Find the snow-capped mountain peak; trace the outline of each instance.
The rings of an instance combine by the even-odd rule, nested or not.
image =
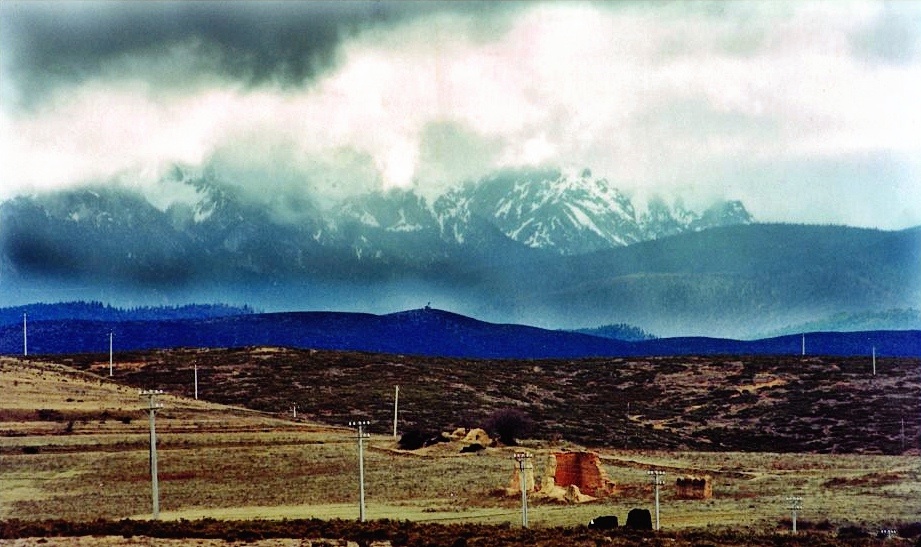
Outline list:
[[[450,191],[435,202],[434,209],[443,237],[462,243],[465,237],[464,225],[474,217],[487,220],[508,237],[529,247],[553,250],[562,254],[577,254],[626,245],[688,231],[728,224],[749,223],[751,218],[739,202],[726,202],[699,214],[688,211],[679,204],[672,208],[660,200],[654,200],[646,213],[638,215],[631,200],[607,179],[593,177],[590,170],[559,169],[503,171],[474,184],[470,183]]]

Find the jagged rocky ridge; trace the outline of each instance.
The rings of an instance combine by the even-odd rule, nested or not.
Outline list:
[[[687,232],[716,227],[752,223],[752,218],[740,201],[719,202],[701,213],[690,211],[679,205],[670,208],[661,198],[653,200],[646,212],[638,213],[630,199],[604,178],[594,178],[587,168],[579,173],[556,170],[513,170],[500,172],[476,182],[469,182],[440,196],[429,206],[424,199],[407,190],[394,190],[362,196],[349,200],[337,209],[332,217],[338,224],[350,224],[387,232],[430,232],[437,229],[442,240],[464,245],[484,222],[510,239],[531,248],[543,249],[566,255],[572,255],[619,247]]]

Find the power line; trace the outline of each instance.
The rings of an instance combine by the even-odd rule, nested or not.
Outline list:
[[[359,456],[359,518],[360,522],[365,522],[366,518],[365,511],[364,467],[364,452],[363,445],[364,439],[368,438],[371,436],[364,432],[364,427],[369,425],[370,421],[353,421],[348,423],[350,427],[357,427],[358,454]]]
[[[165,393],[161,390],[141,390],[139,396],[148,398],[148,406],[145,410],[149,413],[150,435],[150,465],[152,492],[152,512],[154,521],[159,518],[159,497],[156,442],[155,419],[155,415],[157,411],[163,408],[163,404],[156,401],[156,397]]]
[[[786,499],[789,504],[787,508],[791,511],[792,529],[792,533],[795,534],[797,533],[797,518],[798,512],[803,509],[802,501],[802,497],[792,496],[788,496]]]
[[[655,496],[655,530],[660,530],[660,495],[659,497],[660,487],[664,485],[664,479],[665,471],[659,470],[650,470],[646,473],[651,477],[654,488]]]
[[[523,528],[529,528],[528,517],[528,506],[527,493],[528,487],[526,474],[525,473],[526,469],[533,469],[533,465],[528,465],[528,461],[533,457],[533,454],[525,452],[519,452],[514,455],[514,459],[518,462],[519,480],[521,491],[521,502],[522,506],[521,511]]]

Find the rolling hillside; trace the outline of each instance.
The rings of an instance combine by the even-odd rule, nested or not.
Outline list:
[[[394,385],[400,385],[401,431],[416,429],[431,433],[483,426],[492,412],[518,408],[535,423],[529,438],[561,439],[591,446],[719,451],[760,451],[893,454],[920,448],[921,422],[916,406],[921,390],[919,359],[879,358],[875,377],[867,358],[797,357],[687,357],[538,360],[474,360],[274,348],[253,348],[232,350],[182,350],[121,353],[117,357],[114,380],[141,388],[156,388],[187,397],[192,393],[193,368],[197,366],[202,399],[282,414],[296,402],[301,418],[339,426],[356,419],[372,420],[371,432],[388,433],[392,422]],[[108,375],[108,354],[86,354],[53,359],[83,370]]]
[[[802,335],[793,335],[750,341],[692,337],[626,341],[579,333],[544,329],[521,325],[489,323],[442,310],[424,308],[384,315],[326,312],[249,314],[186,319],[105,321],[74,319],[43,320],[33,316],[29,323],[27,347],[30,354],[63,354],[108,351],[109,333],[113,333],[113,349],[118,351],[188,347],[199,348],[232,348],[267,345],[306,349],[346,350],[396,354],[474,358],[521,359],[576,358],[599,356],[653,356],[738,354],[761,355],[799,355],[803,348]],[[875,347],[879,356],[921,356],[921,331],[872,331],[843,333],[811,333],[806,336],[806,350],[809,355],[869,355]],[[0,327],[0,354],[19,355],[23,353],[23,334],[21,321]]]

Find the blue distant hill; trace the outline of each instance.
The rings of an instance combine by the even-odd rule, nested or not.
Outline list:
[[[750,355],[796,355],[802,352],[803,336],[793,335],[750,341],[709,338],[667,338],[637,341],[624,341],[578,333],[543,329],[521,325],[488,323],[442,310],[426,308],[384,315],[335,312],[256,313],[194,318],[131,320],[43,319],[36,314],[30,317],[28,332],[29,355],[108,352],[108,334],[113,331],[115,351],[193,347],[222,348],[256,346],[276,346],[446,357],[515,359],[572,358],[607,356],[644,356],[729,354]],[[839,333],[806,333],[805,338],[806,354],[840,356],[869,355],[874,347],[878,356],[921,356],[921,331],[871,331]],[[21,355],[23,351],[21,314],[17,323],[0,326],[0,354]]]

